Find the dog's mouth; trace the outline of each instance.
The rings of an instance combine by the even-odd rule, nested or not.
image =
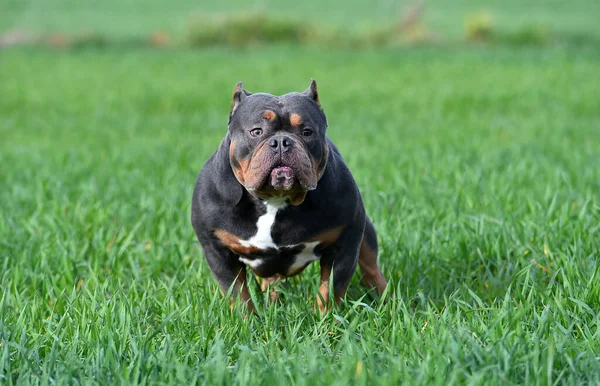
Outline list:
[[[273,168],[270,173],[270,179],[269,183],[271,187],[275,190],[282,191],[288,191],[293,188],[297,181],[296,175],[294,171],[291,167],[281,164]]]

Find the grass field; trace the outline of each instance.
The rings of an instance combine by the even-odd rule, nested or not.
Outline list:
[[[39,48],[13,48],[0,54],[0,384],[130,383],[135,384],[408,384],[600,384],[600,51],[593,47],[558,47],[536,48],[441,46],[356,51],[276,46],[239,50],[223,48],[199,51],[177,48],[163,50],[114,48],[56,51]],[[260,315],[245,319],[238,308],[231,312],[210,274],[189,221],[191,193],[197,173],[225,134],[231,91],[240,79],[248,90],[278,93],[306,89],[310,77],[316,78],[330,126],[329,131],[353,172],[379,235],[381,265],[394,298],[383,305],[367,293],[355,276],[344,306],[322,318],[313,312],[318,285],[318,265],[284,284],[284,303],[268,304],[262,293],[254,292]]]

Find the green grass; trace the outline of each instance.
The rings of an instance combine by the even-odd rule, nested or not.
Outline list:
[[[65,53],[40,49],[3,50],[0,63],[0,384],[102,383],[317,384],[600,384],[600,79],[600,54],[594,50],[546,49],[426,48],[361,52],[275,47],[243,51],[221,50],[82,50]],[[313,312],[318,283],[318,267],[312,267],[283,286],[285,302],[267,306],[265,297],[255,291],[260,316],[244,319],[238,309],[231,312],[210,274],[189,222],[191,192],[197,172],[225,133],[230,96],[236,82],[242,79],[247,90],[278,93],[305,89],[311,76],[318,80],[321,99],[330,123],[329,136],[336,142],[353,171],[379,235],[381,263],[394,299],[382,304],[367,295],[355,276],[345,305],[322,319]]]

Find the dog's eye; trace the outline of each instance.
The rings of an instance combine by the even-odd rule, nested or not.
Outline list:
[[[302,135],[305,136],[311,136],[313,134],[313,130],[309,129],[305,129],[302,131]]]
[[[262,135],[263,131],[261,128],[255,128],[250,131],[250,134],[255,137]]]

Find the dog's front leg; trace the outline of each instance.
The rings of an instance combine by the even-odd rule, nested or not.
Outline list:
[[[221,291],[225,294],[233,284],[232,297],[232,308],[233,306],[233,300],[239,295],[249,311],[254,312],[255,308],[250,295],[247,282],[246,267],[239,261],[239,257],[227,248],[219,244],[219,241],[209,241],[202,242],[202,247],[206,260],[213,275],[219,284]]]
[[[362,240],[364,229],[363,227],[346,227],[335,243],[323,250],[321,261],[321,283],[317,297],[317,304],[322,314],[330,308],[330,278],[333,278],[333,287],[335,303],[339,305],[347,290],[350,280],[356,269],[358,260],[360,245]]]

